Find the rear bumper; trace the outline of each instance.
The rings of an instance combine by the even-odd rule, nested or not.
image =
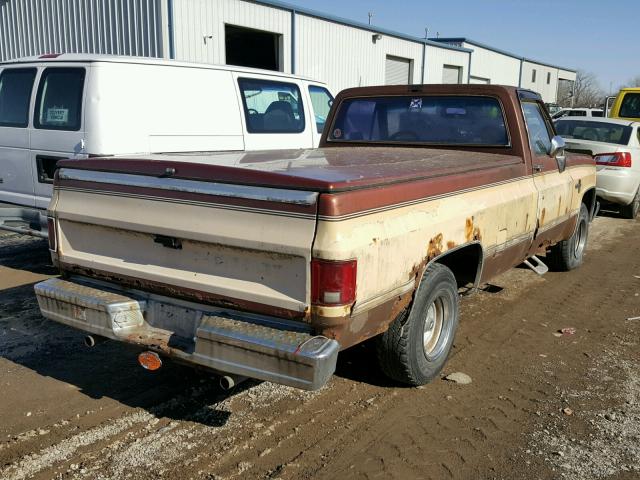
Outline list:
[[[623,205],[627,205],[632,202],[636,192],[640,183],[640,178],[636,172],[628,168],[598,167],[597,176],[596,192],[597,196],[608,202]]]
[[[26,207],[22,207],[10,204],[0,203],[0,230],[4,230],[22,234],[45,238],[47,238],[46,217],[46,212],[38,209]]]
[[[306,324],[227,310],[213,310],[203,306],[135,291],[125,291],[112,284],[90,282],[82,278],[73,278],[69,280],[52,279],[36,284],[35,291],[41,311],[45,317],[90,333],[137,345],[186,362],[206,367],[221,373],[228,373],[250,377],[308,390],[315,390],[325,385],[335,370],[339,346],[337,341],[312,335]]]

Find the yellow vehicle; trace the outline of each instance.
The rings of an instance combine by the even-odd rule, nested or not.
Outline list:
[[[633,88],[625,88],[620,90],[614,102],[609,115],[612,118],[622,118],[636,121],[640,121],[640,87]]]

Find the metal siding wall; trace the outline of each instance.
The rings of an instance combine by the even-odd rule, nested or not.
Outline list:
[[[553,103],[557,101],[558,70],[559,69],[525,61],[523,65],[522,87],[538,92],[542,97],[543,101],[549,103]],[[534,68],[536,71],[536,81],[532,83],[532,72]],[[551,80],[550,84],[547,84],[547,73],[551,73]]]
[[[291,72],[291,12],[280,9],[267,7],[248,2],[233,0],[174,0],[174,19],[176,56],[178,60],[220,64],[225,64],[226,57],[225,48],[225,24],[266,31],[282,35],[280,47],[281,62],[284,72]],[[204,42],[204,36],[210,36],[214,37]]]
[[[334,93],[346,88],[371,85],[381,85],[385,83],[385,63],[387,54],[412,61],[412,82],[419,82],[422,65],[422,44],[384,35],[374,43],[372,38],[374,32],[335,23],[309,16],[297,14],[296,62],[298,74],[326,82]]]
[[[520,64],[520,60],[512,57],[508,56],[470,44],[465,44],[463,47],[473,49],[471,67],[471,75],[478,77],[490,79],[491,84],[518,86]]]
[[[561,79],[565,80],[574,81],[576,80],[576,72],[575,72],[559,69],[558,72],[558,78]]]
[[[0,0],[0,61],[46,53],[94,53],[158,57],[163,55],[163,37],[161,17],[162,0]]]
[[[444,65],[448,65],[461,67],[461,82],[467,83],[467,76],[469,57],[469,53],[435,47],[427,44],[426,59],[426,66],[424,83],[433,84],[438,84],[442,83],[443,75],[443,69]]]

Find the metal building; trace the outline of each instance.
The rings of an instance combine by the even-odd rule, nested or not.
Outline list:
[[[427,40],[271,0],[0,0],[0,61],[48,53],[80,52],[173,58],[188,61],[249,66],[294,73],[327,82],[334,92],[348,87],[382,84],[437,83],[460,83],[475,82],[520,85],[538,90],[549,103],[556,100],[559,79],[570,80],[574,72],[538,63],[465,39],[447,39]]]
[[[518,86],[539,92],[545,102],[552,103],[573,91],[573,87],[576,77],[575,71],[530,59],[502,50],[487,45],[468,38],[459,37],[455,38],[444,38],[432,39],[436,41],[473,50],[470,71],[470,83],[487,83]]]

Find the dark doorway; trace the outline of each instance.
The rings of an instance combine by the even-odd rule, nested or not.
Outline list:
[[[280,59],[280,43],[281,35],[269,32],[239,27],[231,25],[225,25],[225,32],[226,54],[226,64],[233,65],[251,67],[279,71],[281,70]]]

